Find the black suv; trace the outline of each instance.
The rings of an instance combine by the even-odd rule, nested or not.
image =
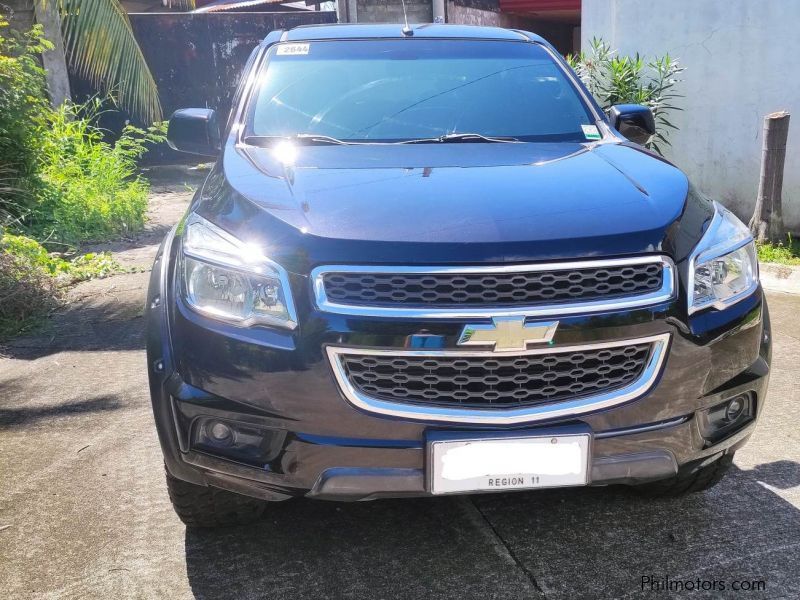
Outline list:
[[[270,34],[249,58],[223,135],[211,109],[176,111],[169,125],[170,144],[179,150],[219,157],[184,218],[166,238],[154,264],[148,300],[148,358],[152,401],[174,507],[186,524],[204,526],[242,522],[260,515],[269,502],[298,496],[342,500],[625,483],[653,495],[702,490],[717,482],[752,432],[764,403],[770,362],[769,321],[751,235],[734,215],[695,190],[677,168],[641,146],[654,131],[653,115],[642,106],[620,105],[604,113],[555,50],[542,39],[527,32],[456,26],[308,26]]]

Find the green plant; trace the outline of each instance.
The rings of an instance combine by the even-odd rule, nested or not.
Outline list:
[[[137,175],[137,161],[146,151],[148,144],[164,140],[164,127],[162,123],[144,130],[128,125],[114,145],[104,140],[104,132],[94,125],[104,104],[99,98],[82,105],[65,105],[47,114],[40,126],[38,145],[39,180],[38,199],[24,219],[24,230],[49,245],[56,244],[72,246],[88,241],[102,241],[118,235],[131,235],[142,228],[147,205],[148,183]]]
[[[70,261],[49,253],[37,242],[29,238],[0,233],[0,340],[8,338],[34,326],[48,313],[59,305],[65,285],[88,279],[106,277],[121,270],[120,265],[107,253],[82,255]]]
[[[10,254],[0,252],[0,340],[9,338],[28,328],[57,305],[59,293],[54,280],[31,265]]]
[[[25,236],[6,233],[0,235],[0,248],[3,254],[10,254],[20,261],[37,269],[42,273],[55,278],[59,284],[69,284],[90,279],[106,277],[124,270],[109,252],[97,253],[88,253],[67,258],[57,253],[49,253],[47,249],[34,239]]]
[[[83,254],[69,259],[54,253],[50,253],[35,240],[24,236],[11,234],[0,229],[0,340],[13,336],[37,324],[42,317],[59,305],[64,286],[90,279],[106,277],[124,270],[108,252]]]
[[[31,186],[35,187],[35,175],[37,168],[38,124],[49,109],[46,99],[44,72],[38,61],[38,54],[52,47],[42,36],[41,27],[37,26],[24,35],[8,31],[8,22],[0,16],[0,225],[7,224],[23,216],[27,210],[26,202],[31,198],[25,192]]]
[[[119,0],[35,0],[41,4],[56,8],[61,13],[64,44],[68,61],[75,70],[107,94],[114,92],[122,108],[146,122],[159,121],[162,117],[157,87],[134,35],[127,15]],[[195,10],[195,0],[165,0],[166,7],[184,10]]]
[[[683,110],[674,103],[682,96],[675,91],[681,80],[677,77],[686,69],[675,59],[666,54],[646,62],[638,53],[633,56],[620,56],[603,40],[593,37],[589,51],[567,56],[568,62],[604,110],[615,104],[626,103],[642,104],[651,108],[656,122],[656,133],[646,146],[661,154],[670,143],[668,139],[669,131],[678,129],[669,118],[672,112]]]
[[[62,29],[66,57],[71,67],[105,93],[110,93],[114,90],[122,107],[145,122],[161,120],[161,109],[156,85],[134,35],[126,12],[118,0],[34,0],[45,8],[59,11],[62,19]]]
[[[775,244],[769,243],[757,243],[758,259],[763,262],[770,262],[789,265],[800,265],[800,241],[794,239],[791,234],[787,234],[787,238],[786,243],[780,242]]]

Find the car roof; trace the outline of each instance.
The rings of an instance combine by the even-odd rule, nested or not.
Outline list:
[[[345,39],[430,38],[525,41],[546,42],[540,37],[530,33],[496,27],[444,24],[420,24],[410,25],[413,36],[403,35],[404,24],[345,24],[304,25],[284,31],[279,41],[304,41],[334,39]]]

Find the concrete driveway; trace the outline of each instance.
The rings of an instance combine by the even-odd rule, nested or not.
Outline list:
[[[0,593],[7,598],[392,598],[667,598],[670,594],[640,587],[642,578],[717,581],[717,592],[691,591],[677,597],[800,598],[800,386],[797,375],[800,351],[800,296],[770,295],[775,349],[770,395],[763,420],[749,445],[737,454],[733,473],[711,492],[676,500],[648,501],[619,488],[599,488],[348,504],[296,501],[273,505],[264,521],[254,526],[211,531],[185,529],[170,508],[163,477],[161,456],[150,413],[142,335],[142,308],[148,274],[141,272],[81,284],[72,291],[70,304],[43,334],[18,340],[2,350],[0,361]],[[114,246],[123,263],[148,265],[160,238],[185,207],[191,194],[173,179],[154,186],[151,228],[140,239]],[[764,591],[732,591],[733,582],[764,581]]]

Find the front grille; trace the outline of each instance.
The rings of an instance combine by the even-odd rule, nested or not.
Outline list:
[[[361,354],[345,352],[338,355],[347,383],[358,392],[369,397],[403,403],[480,408],[514,408],[554,402],[611,392],[635,383],[642,375],[652,351],[651,342],[608,347],[556,350],[544,353],[503,356],[438,355],[395,355],[384,353]]]
[[[425,306],[429,307],[538,305],[632,296],[656,292],[662,288],[665,266],[659,261],[634,264],[619,263],[602,266],[509,272],[456,272],[436,273],[332,271],[322,273],[322,282],[327,300],[335,303],[366,306]]]

